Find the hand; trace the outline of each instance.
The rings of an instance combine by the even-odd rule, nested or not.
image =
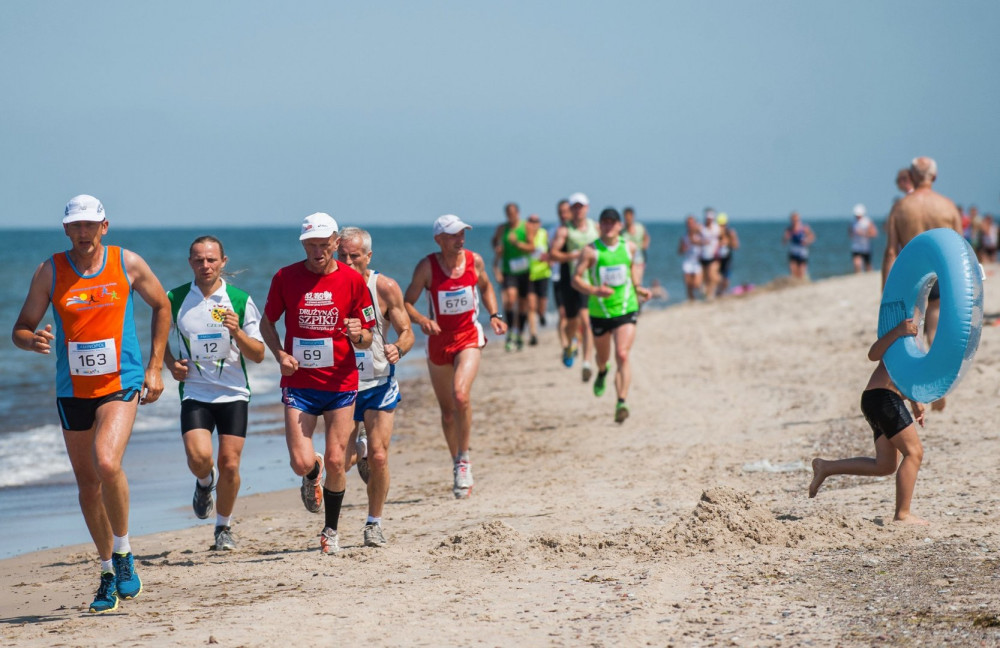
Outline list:
[[[502,320],[498,318],[490,318],[490,323],[492,329],[496,335],[501,336],[506,333],[508,328],[507,323]]]
[[[614,289],[606,285],[602,284],[602,285],[596,287],[593,295],[600,298],[604,298],[609,297],[614,294]]]
[[[292,376],[298,368],[298,360],[293,356],[281,351],[279,354],[279,367],[281,375],[286,376]]]
[[[54,340],[54,336],[51,332],[52,328],[52,324],[48,324],[42,329],[40,329],[34,333],[31,345],[31,350],[37,353],[44,354],[49,354],[51,349],[50,341]]]
[[[441,333],[441,328],[435,320],[427,319],[420,324],[421,330],[427,335],[436,335]]]
[[[181,382],[185,380],[189,371],[188,364],[188,359],[180,359],[173,362],[169,368],[171,374],[176,381]]]
[[[363,329],[361,321],[359,318],[345,318],[344,322],[346,326],[346,330],[345,331],[349,339],[352,343],[358,340],[359,336],[361,336]]]
[[[504,276],[502,271],[498,268],[494,270],[495,281],[502,286],[504,280]]]
[[[396,344],[388,343],[384,345],[384,351],[386,358],[390,364],[396,364],[401,358],[400,350]]]
[[[154,371],[148,367],[145,372],[145,380],[140,395],[140,404],[147,404],[155,402],[159,398],[162,393],[164,388],[160,370]]]
[[[918,332],[918,327],[916,321],[912,318],[908,318],[897,325],[896,329],[900,337],[912,336],[916,336]]]
[[[240,329],[238,316],[234,311],[227,309],[222,323],[229,332],[231,336],[235,336]]]
[[[925,408],[924,404],[910,400],[910,406],[915,422],[919,424],[920,427],[924,427],[925,415]]]
[[[635,289],[640,302],[643,303],[650,300],[653,295],[652,291],[648,288],[641,286],[636,286]]]

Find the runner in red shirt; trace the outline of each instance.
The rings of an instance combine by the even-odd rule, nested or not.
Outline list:
[[[428,337],[427,350],[429,372],[442,414],[442,427],[453,461],[453,492],[456,498],[466,498],[474,487],[469,452],[472,413],[470,396],[481,358],[481,348],[487,343],[478,317],[480,297],[490,315],[489,322],[495,334],[503,335],[508,328],[497,311],[496,298],[481,256],[464,248],[465,230],[472,228],[454,215],[443,215],[434,222],[434,238],[441,250],[422,259],[415,268],[412,280],[404,295],[405,305],[412,321],[418,325]],[[428,291],[430,318],[420,314],[415,305],[424,289]]]
[[[315,213],[304,219],[300,237],[307,259],[280,269],[273,277],[260,328],[265,343],[278,362],[281,372],[282,401],[285,405],[285,432],[293,471],[302,477],[301,497],[307,510],[318,513],[325,503],[325,525],[320,537],[322,553],[331,554],[339,551],[337,528],[346,485],[345,468],[345,448],[353,428],[353,411],[359,382],[353,349],[367,349],[372,343],[372,329],[376,321],[372,299],[364,280],[358,273],[334,259],[339,243],[336,220],[324,213]],[[325,457],[315,453],[312,436],[321,415],[325,425]],[[282,316],[285,332],[284,344],[280,340],[275,324]],[[321,478],[325,466],[325,481]]]

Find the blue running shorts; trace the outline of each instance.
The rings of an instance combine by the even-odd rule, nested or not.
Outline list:
[[[282,388],[282,402],[288,407],[302,411],[315,416],[319,416],[324,412],[351,406],[355,403],[358,392],[353,391],[336,392],[305,388]]]
[[[364,421],[364,413],[369,410],[388,411],[394,410],[401,399],[398,383],[394,377],[390,376],[387,382],[372,388],[358,392],[354,413],[354,421]]]

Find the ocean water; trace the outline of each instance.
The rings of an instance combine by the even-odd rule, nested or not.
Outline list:
[[[90,540],[78,508],[75,484],[65,452],[55,407],[54,358],[17,350],[7,337],[0,353],[0,558]],[[125,459],[132,494],[131,535],[138,535],[199,524],[190,509],[193,479],[187,469],[178,424],[179,406],[176,384],[165,372],[166,391],[157,403],[141,407]],[[227,270],[236,274],[230,281],[248,291],[262,310],[273,271],[303,257],[296,228],[116,229],[113,222],[104,242],[129,248],[144,257],[167,289],[191,281],[192,274],[186,262],[189,243],[198,235],[213,234],[222,240],[229,259]],[[269,356],[262,365],[249,365],[252,394],[249,438],[244,451],[241,495],[295,487],[300,483],[288,467],[286,445],[280,432],[282,419],[273,406],[280,403],[277,366]],[[10,332],[35,269],[50,253],[66,249],[68,241],[57,224],[45,230],[7,230],[0,239],[0,320]],[[785,222],[731,222],[742,242],[732,261],[732,285],[761,285],[787,273],[787,256],[781,240]],[[381,226],[371,228],[374,253],[371,266],[396,279],[404,290],[417,261],[435,248],[429,226]],[[671,296],[650,306],[667,308],[685,299],[677,246],[684,229],[680,223],[647,223],[652,242],[648,256],[646,284],[657,278]],[[847,229],[850,219],[810,222],[817,236],[810,258],[810,275],[816,279],[852,272]],[[492,263],[488,245],[495,225],[480,225],[468,232],[466,245]],[[145,354],[148,348],[149,308],[136,296],[137,326]],[[420,353],[412,353],[400,369],[402,378],[425,371]],[[876,268],[885,242],[881,234],[874,247]],[[49,314],[42,324],[53,321]]]

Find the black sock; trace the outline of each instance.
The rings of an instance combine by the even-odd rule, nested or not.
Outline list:
[[[513,309],[506,309],[504,315],[505,321],[509,323],[512,327],[514,320],[514,313]]]
[[[544,314],[539,314],[539,323],[542,327],[546,326],[546,318]]]
[[[518,318],[518,332],[519,334],[523,332],[525,327],[525,324],[527,320],[527,313],[519,313]]]
[[[623,404],[625,403],[625,399],[623,398],[618,398],[617,401],[618,404]]]
[[[340,512],[346,491],[334,492],[330,491],[323,487],[323,496],[325,512],[325,526],[335,531],[337,530]]]
[[[313,469],[308,473],[304,476],[309,480],[313,480],[317,479],[320,473],[321,469],[320,463],[317,461],[314,465]]]

